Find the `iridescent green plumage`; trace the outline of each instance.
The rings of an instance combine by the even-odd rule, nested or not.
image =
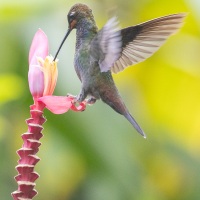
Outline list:
[[[74,61],[75,70],[79,78],[82,83],[82,87],[80,92],[76,99],[80,102],[84,100],[87,96],[91,97],[90,102],[94,103],[96,99],[100,99],[111,107],[117,112],[125,117],[143,137],[146,137],[143,131],[131,115],[125,105],[116,87],[111,74],[111,71],[115,73],[119,72],[128,66],[142,61],[149,57],[164,43],[167,38],[178,30],[182,24],[185,14],[182,13],[170,15],[159,18],[134,26],[128,27],[124,29],[120,30],[117,27],[117,22],[116,18],[111,18],[99,32],[91,10],[87,5],[81,4],[75,4],[70,10],[68,14],[69,29],[56,55],[56,57],[64,41],[71,31],[72,29],[76,29],[76,49]]]

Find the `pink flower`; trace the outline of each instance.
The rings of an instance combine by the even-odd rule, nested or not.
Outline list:
[[[53,62],[53,57],[48,56],[48,40],[46,35],[42,30],[38,30],[33,39],[29,54],[29,69],[28,76],[29,88],[33,98],[34,104],[30,106],[30,111],[31,117],[25,121],[28,125],[28,129],[26,133],[22,134],[22,137],[24,142],[21,148],[16,152],[20,158],[16,167],[18,174],[15,178],[18,185],[18,189],[12,193],[13,200],[18,200],[27,199],[31,200],[38,192],[34,189],[36,180],[40,175],[34,171],[35,166],[40,159],[36,154],[39,150],[39,146],[41,145],[40,139],[43,135],[42,132],[43,128],[42,125],[46,120],[43,115],[43,111],[45,107],[55,114],[61,114],[66,112],[70,109],[76,111],[83,111],[86,106],[86,102],[81,102],[77,108],[74,104],[74,97],[58,96],[52,96],[56,85],[58,73],[57,68],[57,60]]]
[[[66,112],[70,109],[77,112],[80,111],[84,111],[86,107],[86,101],[80,103],[79,106],[76,107],[73,102],[74,100],[74,98],[73,97],[61,96],[43,96],[45,97],[41,97],[37,100],[40,102],[42,102],[47,106],[45,107],[53,113],[56,114],[62,114]]]
[[[44,32],[43,31],[39,29],[36,33],[33,39],[29,54],[29,71],[28,75],[29,85],[30,91],[33,97],[33,98],[37,98],[48,95],[52,95],[53,92],[55,88],[58,74],[57,69],[57,61],[54,62],[52,57],[48,55],[48,39]]]
[[[58,60],[54,61],[52,56],[48,56],[49,52],[48,51],[48,39],[44,32],[40,28],[36,33],[33,39],[29,54],[29,70],[28,74],[29,88],[34,100],[35,101],[44,103],[47,109],[48,109],[55,114],[61,114],[66,112],[70,109],[74,111],[81,111],[85,110],[86,102],[83,102],[77,107],[73,104],[74,98],[70,97],[62,96],[52,96],[56,85],[57,79],[58,74],[57,65]]]

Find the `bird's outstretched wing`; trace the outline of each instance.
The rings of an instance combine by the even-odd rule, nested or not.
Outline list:
[[[95,60],[99,62],[99,64],[101,72],[104,72],[109,71],[116,61],[120,58],[122,50],[122,40],[121,31],[118,30],[118,22],[116,18],[117,17],[112,17],[97,34],[91,42],[90,45],[90,53],[91,55]]]
[[[154,19],[140,24],[135,26],[125,28],[121,30],[122,40],[122,49],[120,58],[115,62],[113,66],[111,66],[111,70],[113,73],[117,73],[123,70],[127,67],[143,61],[149,57],[158,50],[168,37],[176,32],[181,26],[186,15],[185,13],[181,13],[177,14],[174,14]]]
[[[127,67],[143,61],[149,57],[158,50],[168,37],[176,32],[181,26],[186,15],[185,13],[180,13],[161,17],[142,23],[138,25],[125,28],[121,30],[116,29],[118,23],[117,22],[116,18],[111,18],[101,30],[100,30],[92,41],[90,51],[93,58],[99,62],[101,72],[105,72],[110,70],[114,73],[117,73],[123,70]]]

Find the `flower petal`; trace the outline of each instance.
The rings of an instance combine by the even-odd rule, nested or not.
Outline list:
[[[41,72],[41,67],[38,65],[32,65],[29,67],[28,76],[29,88],[31,93],[34,98],[37,98],[43,96],[44,86],[44,75],[42,71]]]
[[[43,96],[45,96],[52,95],[54,91],[56,85],[58,73],[57,66],[57,61],[53,61],[53,57],[51,56],[47,56],[44,61],[42,65],[43,66],[42,70],[44,74],[44,82],[45,86]]]
[[[70,109],[76,112],[83,111],[86,109],[86,102],[84,102],[86,101],[82,102],[79,104],[80,105],[76,107],[73,103]]]
[[[62,114],[66,112],[71,108],[72,104],[72,99],[68,97],[64,96],[45,96],[40,98],[37,100],[42,102],[47,106],[45,107],[53,113],[56,114]]]
[[[29,53],[29,65],[36,65],[38,64],[37,59],[37,57],[41,57],[41,58],[45,59],[45,58],[48,54],[48,39],[45,33],[40,29],[36,32],[36,33],[33,39]]]

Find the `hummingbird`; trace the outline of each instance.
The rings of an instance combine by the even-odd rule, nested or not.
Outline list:
[[[112,77],[112,73],[117,73],[122,71],[128,67],[143,61],[149,57],[158,50],[168,37],[173,34],[181,27],[186,14],[184,13],[173,14],[153,19],[137,25],[121,29],[118,26],[118,21],[116,17],[109,19],[105,25],[99,30],[98,29],[91,9],[85,4],[78,3],[70,8],[67,16],[68,22],[68,29],[66,34],[59,47],[54,59],[55,60],[63,44],[70,33],[74,29],[76,29],[76,41],[74,63],[75,70],[82,84],[80,93],[76,97],[76,102],[82,102],[88,97],[87,101],[89,104],[93,104],[100,99],[118,113],[124,116],[141,135],[146,139],[146,136],[144,132],[128,110],[120,95]]]

